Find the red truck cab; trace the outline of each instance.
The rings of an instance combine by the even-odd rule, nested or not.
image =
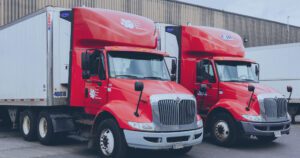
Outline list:
[[[206,131],[210,133],[215,143],[224,146],[229,146],[237,143],[241,137],[256,136],[259,140],[266,141],[272,141],[283,134],[289,134],[290,126],[290,118],[287,112],[287,99],[275,90],[259,83],[259,65],[254,61],[244,58],[245,52],[242,38],[237,34],[226,30],[208,27],[190,26],[170,26],[162,24],[157,24],[160,31],[159,49],[165,51],[178,58],[178,71],[177,82],[190,90],[197,97],[198,113],[204,118]]]
[[[157,34],[154,22],[146,18],[131,14],[108,10],[85,8],[75,8],[73,11],[72,41],[70,83],[70,103],[72,107],[83,108],[86,114],[95,116],[93,131],[94,143],[96,145],[101,157],[123,157],[127,146],[135,148],[150,149],[158,150],[165,149],[169,149],[176,150],[180,152],[188,152],[192,146],[201,143],[203,135],[202,122],[201,118],[196,114],[196,101],[192,93],[182,86],[170,80],[170,75],[165,62],[166,53],[156,50],[157,38]]]

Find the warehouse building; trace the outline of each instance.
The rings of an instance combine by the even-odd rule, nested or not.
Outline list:
[[[69,8],[77,6],[104,8],[122,11],[141,15],[153,19],[154,21],[172,24],[185,24],[190,23],[194,25],[201,25],[222,28],[233,31],[241,35],[244,40],[246,47],[269,45],[300,42],[300,27],[285,24],[272,21],[236,14],[219,10],[169,0],[0,0],[0,26],[7,24],[22,17],[45,7],[46,6],[55,6]]]

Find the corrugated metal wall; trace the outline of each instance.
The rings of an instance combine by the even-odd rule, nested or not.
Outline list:
[[[263,20],[246,16],[243,16],[217,10],[202,7],[164,0],[0,0],[0,26],[11,22],[19,18],[43,8],[49,5],[70,8],[76,6],[82,6],[104,8],[123,11],[145,16],[152,19],[157,22],[176,24],[186,24],[190,22],[194,25],[202,25],[223,28],[236,32],[244,38],[246,38],[250,41],[244,44],[247,46],[255,46],[276,44],[300,42],[300,27],[288,26],[286,24],[282,24],[275,22]]]

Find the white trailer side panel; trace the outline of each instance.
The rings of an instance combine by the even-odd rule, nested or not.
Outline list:
[[[258,47],[248,48],[246,50],[246,57],[254,60],[260,64],[260,79],[262,83],[270,86],[278,90],[283,94],[288,95],[286,88],[287,85],[293,86],[292,102],[296,102],[300,103],[300,68],[299,70],[300,64],[299,60],[300,58],[300,43],[296,43],[294,44],[287,44],[271,46]]]
[[[67,10],[62,8],[55,8],[49,7],[44,9],[23,18],[11,24],[1,27],[0,28],[0,70],[1,74],[0,81],[0,105],[22,105],[26,106],[35,105],[45,106],[60,105],[67,105],[69,72],[69,59],[71,35],[71,22],[64,19],[60,18],[60,11]]]
[[[18,100],[30,100],[34,99],[42,101],[42,98],[45,102],[47,95],[47,61],[46,63],[47,55],[47,36],[46,38],[47,25],[46,21],[47,17],[46,13],[44,12],[19,23],[0,29],[0,70],[1,74],[0,81],[0,104],[7,104],[7,102]],[[43,101],[39,104],[46,104]]]

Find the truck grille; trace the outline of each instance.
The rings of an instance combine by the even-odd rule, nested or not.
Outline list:
[[[160,123],[164,125],[184,125],[193,123],[195,121],[196,111],[196,106],[194,101],[192,100],[181,100],[179,103],[174,100],[160,100],[159,102],[158,100],[159,117]]]
[[[264,113],[266,117],[271,118],[275,118],[286,117],[287,113],[287,103],[286,99],[282,98],[265,98],[264,101]]]

